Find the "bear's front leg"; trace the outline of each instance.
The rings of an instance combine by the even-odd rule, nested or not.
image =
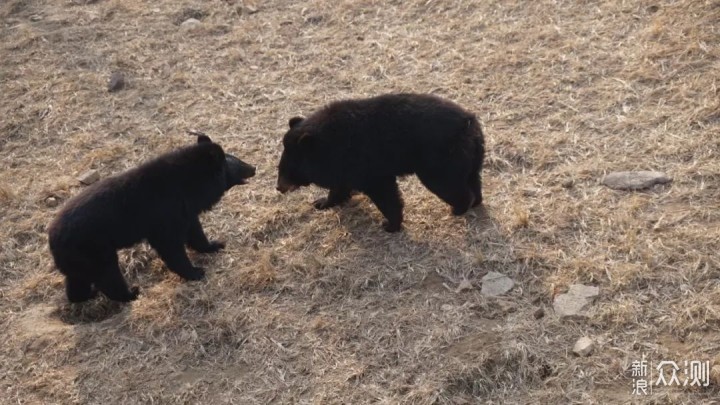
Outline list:
[[[81,277],[77,277],[67,276],[65,281],[66,293],[69,302],[76,303],[83,302],[95,297],[97,295],[97,291],[92,288],[91,282]]]
[[[209,241],[204,232],[198,216],[192,219],[189,228],[187,242],[188,246],[199,253],[214,253],[224,248],[225,244],[219,241]]]
[[[313,204],[316,209],[321,210],[328,209],[335,206],[340,205],[348,201],[352,196],[351,190],[342,188],[338,188],[336,189],[330,189],[327,197],[321,198],[316,200]]]
[[[185,250],[184,243],[180,235],[172,235],[168,234],[148,240],[149,244],[159,255],[169,269],[183,278],[187,280],[200,280],[204,277],[205,273],[202,268],[193,266],[189,259]]]
[[[395,177],[389,177],[376,180],[364,188],[363,192],[371,199],[385,217],[386,219],[383,224],[383,228],[388,232],[398,232],[401,228],[403,217],[402,211],[403,209],[403,204]]]

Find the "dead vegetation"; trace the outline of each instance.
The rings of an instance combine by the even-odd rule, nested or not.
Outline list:
[[[710,360],[720,365],[720,260],[720,97],[718,93],[720,5],[716,0],[620,1],[268,1],[249,4],[237,1],[9,0],[0,3],[0,80],[3,92],[0,101],[0,339],[0,396],[5,403],[478,403],[623,403],[633,400],[629,364],[645,354],[655,360]],[[344,209],[316,213],[309,203],[322,193],[314,187],[282,197],[273,190],[281,137],[290,116],[307,113],[334,99],[374,95],[391,91],[434,92],[475,111],[484,125],[489,153],[483,179],[486,209],[458,219],[413,177],[400,182],[406,203],[405,232],[391,235],[379,229],[380,215],[364,197],[357,197]],[[65,303],[60,275],[53,271],[46,245],[46,228],[58,206],[80,190],[75,177],[89,168],[108,176],[188,141],[186,129],[201,129],[259,170],[250,185],[234,189],[204,221],[209,234],[229,241],[223,254],[192,257],[209,270],[206,282],[184,283],[164,269],[156,254],[144,245],[122,252],[121,263],[143,295],[132,306],[120,307],[103,300],[74,308]],[[587,320],[561,320],[552,312],[552,298],[575,282],[601,287]],[[660,170],[675,178],[672,184],[643,192],[616,192],[600,185],[604,173],[615,170]],[[702,389],[664,389],[638,401],[699,403],[718,397],[717,385]],[[491,270],[513,277],[517,286],[503,297],[488,298],[479,294],[480,278]],[[573,357],[571,347],[580,336],[591,336],[598,346],[588,358]],[[106,83],[115,70],[125,73],[125,88],[110,94]],[[196,27],[181,26],[187,17],[201,20]],[[454,292],[464,279],[476,288]]]

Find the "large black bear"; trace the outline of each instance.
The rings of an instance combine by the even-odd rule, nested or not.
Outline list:
[[[204,253],[216,252],[224,247],[224,243],[208,240],[199,221],[199,214],[212,208],[232,186],[244,184],[246,179],[255,175],[255,168],[229,154],[225,154],[221,146],[213,142],[205,135],[198,133],[197,144],[167,153],[126,172],[94,184],[66,203],[49,228],[49,247],[58,270],[65,275],[66,294],[69,302],[81,302],[92,298],[98,290],[112,300],[126,302],[137,299],[138,287],[129,288],[119,268],[117,250],[147,240],[171,271],[188,280],[198,280],[204,277],[203,269],[193,266],[185,250],[185,244],[196,251]]]
[[[426,187],[451,206],[454,215],[463,215],[469,208],[482,204],[481,180],[480,175],[484,157],[484,140],[480,125],[474,115],[453,103],[431,95],[409,94],[389,94],[367,99],[347,100],[332,103],[306,118],[294,117],[289,120],[289,129],[283,139],[283,150],[279,165],[277,189],[283,193],[311,184],[329,189],[329,195],[314,202],[316,209],[326,209],[340,204],[350,199],[354,191],[362,192],[370,198],[386,218],[384,229],[389,232],[400,231],[402,220],[402,202],[395,177],[415,173]]]

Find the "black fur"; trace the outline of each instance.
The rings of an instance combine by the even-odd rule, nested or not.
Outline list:
[[[57,268],[66,278],[66,293],[70,302],[80,302],[92,298],[98,290],[112,300],[126,302],[133,300],[138,296],[138,287],[129,288],[118,265],[117,249],[129,247],[145,239],[154,248],[170,270],[188,280],[198,280],[204,277],[204,270],[192,265],[185,250],[185,245],[201,253],[216,252],[224,247],[224,243],[208,240],[199,221],[199,214],[212,208],[232,186],[246,183],[245,179],[254,176],[255,168],[226,153],[205,135],[200,135],[197,143],[160,156],[122,174],[95,183],[67,202],[49,228],[49,246]]]
[[[329,105],[305,119],[294,117],[288,121],[290,127],[283,139],[284,149],[280,160],[277,190],[284,193],[313,183],[329,190],[328,196],[314,202],[316,209],[326,209],[348,201],[354,191],[362,192],[370,198],[386,218],[384,228],[390,232],[401,230],[402,219],[402,201],[395,177],[415,173],[426,187],[451,206],[453,214],[462,215],[469,209],[482,203],[481,180],[480,174],[484,157],[484,140],[480,125],[475,116],[453,103],[431,95],[409,94],[389,94],[367,99],[338,101]]]

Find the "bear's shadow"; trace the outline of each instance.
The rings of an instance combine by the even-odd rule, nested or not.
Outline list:
[[[439,240],[433,235],[432,224],[430,229],[418,231],[419,224],[415,223],[411,220],[405,222],[402,230],[394,233],[386,232],[381,225],[384,218],[377,210],[373,203],[365,198],[357,197],[339,207],[331,208],[338,221],[338,225],[346,230],[350,241],[362,252],[371,253],[386,250],[408,258],[417,254],[421,256],[453,254],[460,255],[482,246],[486,249],[492,249],[493,245],[504,245],[508,243],[507,238],[500,234],[497,224],[484,205],[472,209],[458,220],[452,217],[446,212],[438,213],[449,218],[441,220],[454,221],[453,227],[457,226],[458,232],[463,234],[463,242],[457,245],[457,238],[454,242]],[[444,205],[438,204],[438,209],[447,209]],[[494,252],[482,252],[489,255]],[[386,256],[393,260],[392,255]]]
[[[104,321],[123,313],[127,307],[128,310],[131,306],[131,304],[115,302],[100,296],[86,302],[80,303],[68,303],[63,295],[63,302],[58,304],[57,309],[51,314],[64,323],[70,325],[96,323]]]
[[[392,233],[387,232],[381,227],[382,222],[385,218],[379,212],[376,207],[367,197],[356,195],[352,200],[338,207],[334,207],[330,209],[335,212],[339,219],[340,226],[344,227],[352,235],[366,235],[369,233],[376,233],[383,240],[387,237],[395,236],[396,238],[409,241],[418,241],[408,237],[409,233],[408,227],[413,225],[406,220],[401,231]],[[492,229],[494,225],[494,220],[490,215],[485,205],[470,209],[466,214],[459,217],[463,219],[465,223],[463,231],[470,233],[480,233]],[[443,216],[448,213],[439,211],[438,215]],[[361,241],[367,241],[367,238],[355,238]],[[440,209],[446,209],[445,205],[437,207]]]
[[[329,222],[320,227],[332,226],[342,228],[345,235],[342,245],[351,247],[341,249],[338,254],[329,260],[332,264],[328,273],[323,273],[320,283],[325,290],[346,293],[355,298],[390,291],[397,293],[407,292],[411,294],[446,293],[449,285],[454,285],[464,278],[478,284],[482,276],[495,269],[495,264],[492,260],[478,262],[476,257],[493,258],[503,255],[503,250],[509,249],[507,239],[487,208],[476,207],[459,220],[451,218],[446,210],[442,213],[443,217],[428,219],[427,223],[419,223],[417,217],[407,222],[403,230],[395,233],[387,233],[381,226],[382,216],[371,202],[356,196],[353,200],[340,207],[331,208],[327,215],[323,220]],[[440,231],[445,234],[456,229],[457,235],[447,240],[440,232],[433,232],[439,223],[446,220],[454,222]],[[445,206],[437,203],[437,209],[444,210]],[[433,287],[427,287],[434,281],[439,281]]]

